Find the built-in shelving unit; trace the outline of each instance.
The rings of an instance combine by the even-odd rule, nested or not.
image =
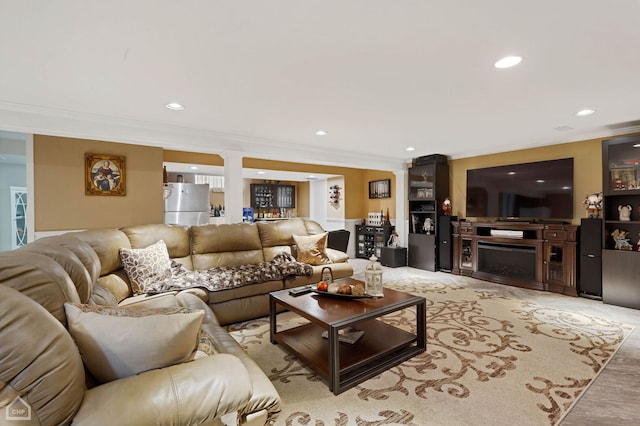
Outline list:
[[[449,169],[448,164],[440,162],[434,162],[430,164],[415,165],[409,169],[408,174],[409,233],[408,238],[408,265],[417,268],[432,271],[438,270],[438,257],[437,244],[438,220],[442,203],[449,194]]]
[[[640,254],[638,250],[638,241],[640,237],[640,136],[608,139],[603,141],[602,149],[603,171],[603,205],[602,296],[605,303],[640,309]],[[628,210],[630,216],[626,219],[623,210]]]

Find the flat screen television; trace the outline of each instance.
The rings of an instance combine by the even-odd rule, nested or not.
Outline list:
[[[508,219],[535,219],[560,220],[573,218],[573,181],[574,161],[573,157],[555,160],[543,161],[467,170],[466,215],[470,217]]]

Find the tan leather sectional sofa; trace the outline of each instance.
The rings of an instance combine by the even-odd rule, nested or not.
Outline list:
[[[145,225],[116,229],[89,230],[40,239],[14,251],[0,253],[0,362],[0,415],[4,417],[10,403],[25,402],[31,410],[32,424],[100,424],[173,425],[188,424],[219,425],[222,418],[246,425],[272,424],[280,410],[280,397],[267,376],[224,329],[221,325],[268,315],[268,292],[319,281],[321,266],[315,266],[312,277],[301,276],[214,292],[197,289],[150,296],[143,295],[133,296],[118,254],[120,248],[144,248],[161,239],[166,243],[170,257],[191,269],[204,269],[216,266],[230,266],[268,261],[281,251],[297,254],[292,236],[317,234],[325,231],[316,223],[299,219],[267,223],[214,225],[187,228],[164,225]],[[136,309],[184,307],[205,312],[201,328],[212,344],[215,354],[99,384],[85,369],[77,347],[67,327],[64,302],[115,306]],[[327,254],[337,262],[330,264],[335,278],[350,276],[353,272],[343,253],[328,249]]]

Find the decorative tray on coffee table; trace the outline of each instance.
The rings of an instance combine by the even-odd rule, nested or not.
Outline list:
[[[355,295],[336,293],[331,293],[327,291],[321,291],[314,288],[311,291],[319,295],[338,298],[351,299],[372,298],[373,296],[365,294],[361,295]],[[351,278],[344,278],[346,279],[341,279],[334,282],[334,284],[342,285],[346,284],[353,285],[360,285],[364,286],[364,282]]]
[[[374,296],[366,295],[368,294],[360,295],[352,295],[336,293],[330,293],[327,291],[320,291],[316,289],[314,289],[311,291],[318,295],[337,298],[352,299],[371,298]]]

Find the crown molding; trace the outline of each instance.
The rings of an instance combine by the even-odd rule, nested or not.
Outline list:
[[[277,141],[179,126],[163,123],[158,123],[51,108],[5,102],[0,102],[0,129],[15,132],[107,141],[158,147],[166,149],[215,154],[230,152],[238,153],[244,157],[354,168],[386,170],[394,170],[403,168],[404,160],[390,159],[383,154],[377,155],[368,153],[326,150],[299,145],[294,142]]]

